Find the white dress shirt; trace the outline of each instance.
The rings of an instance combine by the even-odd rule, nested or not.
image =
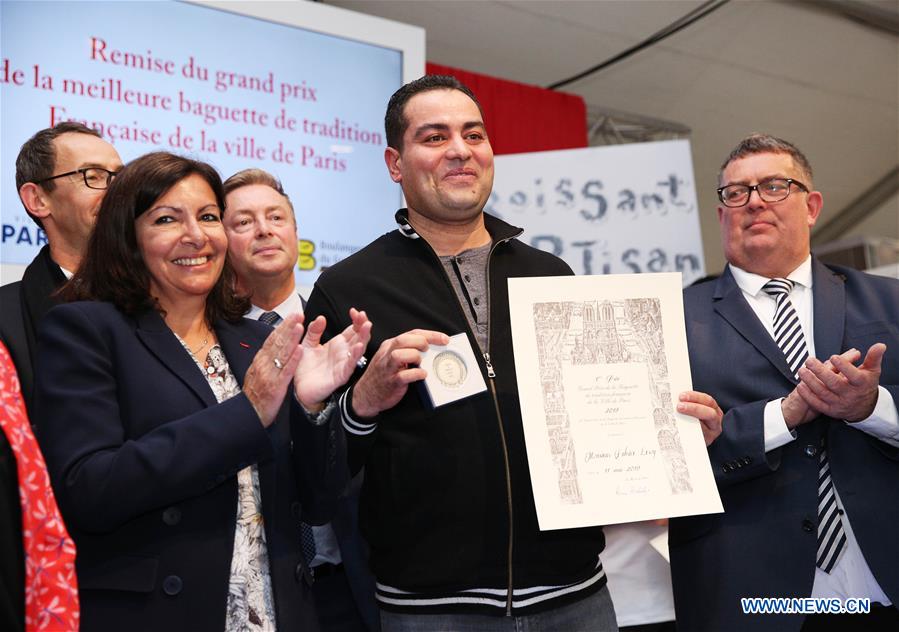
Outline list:
[[[262,314],[269,311],[275,311],[281,320],[287,315],[295,313],[303,313],[302,300],[297,292],[292,292],[288,295],[287,299],[277,306],[272,310],[265,310],[253,304],[250,310],[245,317],[257,321]],[[280,322],[276,320],[276,324]]]
[[[869,597],[872,601],[889,605],[890,601],[877,583],[863,555],[856,539],[847,513],[843,513],[842,519],[847,538],[847,544],[838,562],[829,574],[817,568],[811,597],[833,597],[845,599],[849,597]],[[812,285],[813,281],[811,255],[803,263],[786,277],[795,283],[789,298],[798,316],[810,356],[815,358]],[[899,413],[890,392],[878,385],[878,399],[872,414],[864,420],[849,424],[853,428],[865,432],[890,445],[899,446]],[[747,302],[773,339],[773,324],[776,300],[762,289],[769,278],[748,272],[729,264],[730,269]],[[766,452],[775,449],[795,440],[796,434],[788,428],[784,419],[779,398],[767,403],[764,412],[764,439]],[[839,507],[843,505],[835,484],[835,494]],[[864,356],[868,349],[859,349]]]

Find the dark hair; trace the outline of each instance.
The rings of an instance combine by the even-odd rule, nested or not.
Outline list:
[[[483,119],[483,111],[477,98],[472,91],[455,77],[448,75],[426,75],[404,85],[393,94],[389,100],[385,116],[385,131],[388,146],[398,150],[402,150],[403,137],[408,126],[408,121],[405,117],[404,110],[406,103],[414,96],[420,93],[440,89],[460,91],[470,98],[477,106]]]
[[[15,179],[17,192],[26,183],[37,183],[53,176],[56,165],[56,150],[54,142],[57,137],[67,133],[80,133],[102,138],[101,134],[95,130],[77,122],[63,121],[51,128],[43,129],[35,134],[23,144],[16,159],[16,168]],[[38,185],[48,192],[52,192],[56,186],[56,181],[49,180]],[[44,228],[41,219],[33,215],[23,202],[26,211],[31,218],[39,227]]]
[[[731,162],[751,155],[765,153],[779,153],[789,155],[798,169],[802,172],[806,180],[805,185],[811,187],[813,175],[812,169],[808,160],[801,150],[790,142],[768,134],[754,133],[742,139],[729,155],[719,169],[718,179],[719,185],[724,184],[720,181],[724,171]]]
[[[284,197],[291,212],[295,215],[294,207],[289,197],[284,191],[281,181],[273,175],[263,169],[255,168],[249,168],[238,172],[229,177],[224,183],[224,195],[226,196],[235,190],[246,186],[255,185],[259,185],[268,186]]]
[[[129,163],[112,182],[100,206],[95,227],[79,270],[62,289],[63,300],[98,300],[111,302],[127,315],[135,315],[152,308],[160,309],[157,301],[150,293],[150,275],[139,249],[136,236],[135,220],[152,207],[154,203],[180,181],[192,175],[198,175],[210,185],[220,209],[224,209],[224,192],[221,180],[214,168],[206,163],[165,152],[155,152],[143,156]],[[211,324],[220,318],[236,323],[248,310],[250,305],[247,297],[234,294],[234,273],[226,254],[222,273],[206,300],[206,319]]]

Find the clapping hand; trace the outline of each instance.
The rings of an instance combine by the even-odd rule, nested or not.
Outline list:
[[[372,325],[364,312],[351,308],[349,312],[352,323],[341,333],[322,345],[320,341],[327,323],[323,316],[318,317],[308,325],[307,333],[301,345],[302,356],[295,369],[294,386],[296,397],[306,410],[312,412],[319,412],[330,395],[350,378],[370,339]]]
[[[299,343],[303,333],[303,315],[293,313],[274,329],[256,355],[246,374],[242,390],[258,414],[263,425],[267,427],[273,422],[282,403],[288,386],[301,359],[303,350]]]
[[[858,367],[853,364],[862,356],[858,350],[852,349],[840,355],[833,355],[825,364],[814,358],[807,359],[804,367],[799,369],[800,384],[796,388],[796,392],[809,407],[827,416],[852,422],[860,421],[871,415],[877,402],[882,360],[887,346],[882,343],[876,343],[870,347],[862,362]]]

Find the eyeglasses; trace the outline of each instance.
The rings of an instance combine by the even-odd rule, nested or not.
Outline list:
[[[809,189],[799,181],[789,178],[770,178],[755,185],[733,184],[716,189],[719,199],[726,207],[738,207],[747,204],[754,189],[762,201],[771,203],[784,200],[790,195],[791,185],[795,185],[801,190],[807,193]]]
[[[81,168],[40,180],[35,182],[35,184],[41,184],[48,181],[77,174],[81,174],[85,184],[88,188],[101,190],[107,189],[114,177],[118,175],[119,171],[111,171],[103,168],[95,167],[88,167],[86,168]]]

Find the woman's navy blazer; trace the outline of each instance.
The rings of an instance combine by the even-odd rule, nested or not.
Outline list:
[[[336,414],[317,427],[306,417],[289,392],[274,424],[265,429],[244,393],[218,404],[203,374],[155,310],[130,318],[108,302],[77,302],[53,308],[42,324],[39,339],[36,410],[39,421],[39,435],[61,511],[77,547],[77,567],[82,613],[82,630],[223,630],[237,509],[237,472],[250,464],[258,464],[266,540],[279,630],[317,630],[300,543],[300,519],[316,524],[329,520],[338,494],[346,482],[345,445]],[[246,318],[237,324],[215,322],[216,335],[239,384],[271,329]]]

